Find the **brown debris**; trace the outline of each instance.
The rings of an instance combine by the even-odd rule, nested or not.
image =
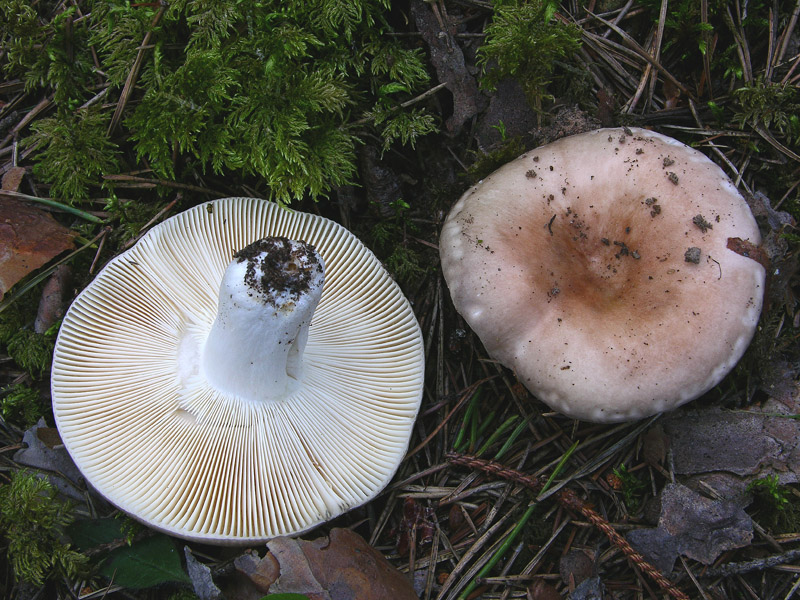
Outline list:
[[[17,282],[63,252],[73,247],[73,235],[70,230],[56,222],[50,214],[42,210],[15,199],[0,197],[0,298]]]
[[[769,267],[769,258],[762,248],[753,244],[748,240],[744,240],[737,237],[735,238],[728,238],[727,243],[727,248],[747,258],[751,258],[760,264],[766,269]]]
[[[453,36],[453,32],[446,22],[444,31],[432,9],[432,5],[421,0],[411,0],[411,13],[415,23],[429,49],[429,57],[440,82],[447,83],[447,87],[453,96],[453,114],[446,119],[447,130],[451,133],[458,133],[464,124],[482,110],[486,103],[485,98],[481,95],[474,77],[468,71],[464,55]]]
[[[373,600],[418,600],[409,579],[390,565],[384,556],[357,534],[349,529],[335,528],[329,534],[311,541],[282,537],[271,540],[267,545],[269,551],[265,557],[259,560],[255,554],[247,553],[236,559],[235,564],[237,571],[248,579],[262,593],[287,593],[304,594],[311,600],[344,600],[348,599]]]

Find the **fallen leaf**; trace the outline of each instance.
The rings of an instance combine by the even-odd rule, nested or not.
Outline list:
[[[220,600],[223,598],[221,590],[214,583],[209,567],[203,564],[196,559],[188,546],[184,546],[184,553],[186,562],[187,572],[195,594],[200,600]]]
[[[538,579],[529,586],[526,592],[526,596],[527,600],[561,600],[561,595],[554,586],[540,579]]]
[[[726,411],[716,408],[697,410],[679,411],[665,417],[661,422],[673,453],[675,473],[686,475],[723,471],[750,478],[757,478],[777,473],[782,483],[793,483],[800,480],[800,422],[777,413],[786,410],[775,403],[766,403],[761,414],[754,408],[743,411]]]
[[[31,272],[37,269],[61,253],[73,247],[73,237],[70,230],[57,223],[49,213],[26,204],[16,199],[0,198],[0,299],[16,283]]]
[[[679,554],[678,541],[675,537],[659,527],[649,529],[639,529],[631,531],[626,535],[628,542],[654,566],[662,573],[669,574],[672,570]]]
[[[578,585],[595,574],[595,567],[593,559],[582,550],[572,550],[560,558],[559,563],[559,573],[564,584],[568,585],[571,589]]]
[[[412,541],[419,545],[428,543],[432,541],[435,528],[432,520],[434,511],[429,507],[425,507],[412,498],[406,498],[403,507],[403,517],[397,529],[397,551],[402,556],[408,555],[412,545]]]
[[[268,592],[270,587],[277,579],[280,574],[280,566],[277,560],[272,554],[267,554],[263,559],[253,550],[249,550],[234,560],[234,565],[237,571],[246,577],[257,590],[264,593]]]
[[[85,486],[83,477],[61,442],[57,430],[46,426],[44,419],[40,419],[38,424],[24,432],[23,439],[25,447],[14,454],[13,459],[18,464],[47,472],[47,477],[51,484],[62,494],[80,503],[85,502],[84,490]]]
[[[98,556],[98,573],[114,583],[126,588],[141,589],[156,587],[165,583],[191,584],[191,580],[182,567],[179,550],[174,539],[163,534],[151,534],[146,531],[144,537],[136,537],[129,543],[124,521],[115,518],[77,520],[67,528],[67,534],[77,550]],[[103,550],[101,557],[97,550]]]
[[[273,539],[267,543],[269,553],[260,561],[252,552],[241,555],[234,563],[238,572],[246,577],[262,593],[304,594],[311,600],[418,600],[410,580],[388,563],[384,556],[357,534],[347,529],[336,528],[331,531],[329,536],[308,541],[284,537]],[[274,565],[278,564],[279,576],[275,579]]]
[[[14,192],[18,191],[19,187],[26,172],[25,168],[16,166],[18,167],[11,167],[3,176],[0,184],[1,190]]]
[[[709,499],[681,484],[671,483],[665,486],[661,494],[661,513],[657,529],[633,531],[627,536],[632,545],[662,571],[669,572],[678,553],[709,566],[725,551],[750,545],[753,535],[753,525],[751,519],[739,504],[733,502]]]
[[[577,586],[573,592],[569,596],[569,600],[604,600],[605,596],[605,588],[599,576],[595,576],[587,579]]]

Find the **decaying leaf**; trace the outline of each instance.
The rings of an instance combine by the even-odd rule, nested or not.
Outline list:
[[[661,515],[657,529],[632,531],[627,538],[638,552],[643,554],[662,571],[669,572],[678,553],[707,565],[712,564],[715,559],[725,551],[746,546],[752,541],[753,526],[750,518],[739,504],[732,502],[709,499],[680,484],[672,483],[666,485],[661,494]]]
[[[3,176],[0,184],[1,190],[14,192],[18,191],[19,187],[26,172],[25,168],[17,166],[18,167],[11,167]]]
[[[463,52],[453,38],[453,31],[444,31],[430,4],[418,1],[411,2],[411,14],[418,29],[430,52],[429,56],[439,81],[447,84],[447,88],[453,95],[453,113],[445,122],[447,130],[455,135],[466,122],[483,109],[486,101],[479,91],[477,83],[468,70]]]
[[[73,246],[73,238],[70,230],[57,223],[50,214],[15,199],[0,197],[0,298],[17,282],[31,272]]]
[[[765,403],[761,413],[756,407],[745,411],[726,411],[716,408],[676,412],[664,418],[661,424],[668,438],[674,459],[674,469],[677,474],[688,475],[718,471],[733,473],[740,476],[756,478],[777,473],[782,484],[800,481],[800,421],[778,414],[787,410],[776,402]]]
[[[223,598],[221,590],[217,587],[213,580],[210,569],[195,558],[191,550],[188,546],[184,546],[184,552],[187,572],[195,594],[200,600],[220,600]]]
[[[373,548],[361,537],[349,529],[332,529],[329,536],[310,541],[283,537],[274,539],[267,543],[269,553],[260,561],[253,553],[247,553],[237,558],[234,564],[238,572],[246,577],[261,594],[290,593],[303,594],[312,600],[418,600],[410,580],[391,566],[382,554]]]
[[[435,529],[432,519],[433,509],[423,506],[413,498],[406,498],[403,507],[403,517],[397,529],[397,552],[402,556],[408,555],[412,545],[431,543]]]
[[[36,425],[25,432],[23,438],[25,447],[14,454],[13,459],[18,464],[47,472],[50,483],[63,495],[81,503],[85,501],[83,477],[77,468],[63,445],[56,429],[46,425],[42,418]]]

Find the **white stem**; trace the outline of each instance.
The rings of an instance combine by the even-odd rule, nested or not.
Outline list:
[[[321,297],[324,277],[324,264],[320,255],[308,243],[273,237],[259,240],[238,252],[226,270],[220,287],[218,313],[205,344],[202,356],[202,371],[208,382],[218,390],[249,400],[275,400],[285,398],[297,388],[302,374],[302,356],[307,340],[312,315]]]

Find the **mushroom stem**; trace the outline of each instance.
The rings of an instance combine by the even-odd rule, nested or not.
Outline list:
[[[302,374],[302,356],[307,340],[311,318],[322,294],[325,263],[311,244],[279,237],[268,237],[256,241],[235,254],[224,274],[219,293],[218,312],[202,353],[202,368],[207,381],[219,391],[253,401],[276,400],[285,398],[297,388]]]

